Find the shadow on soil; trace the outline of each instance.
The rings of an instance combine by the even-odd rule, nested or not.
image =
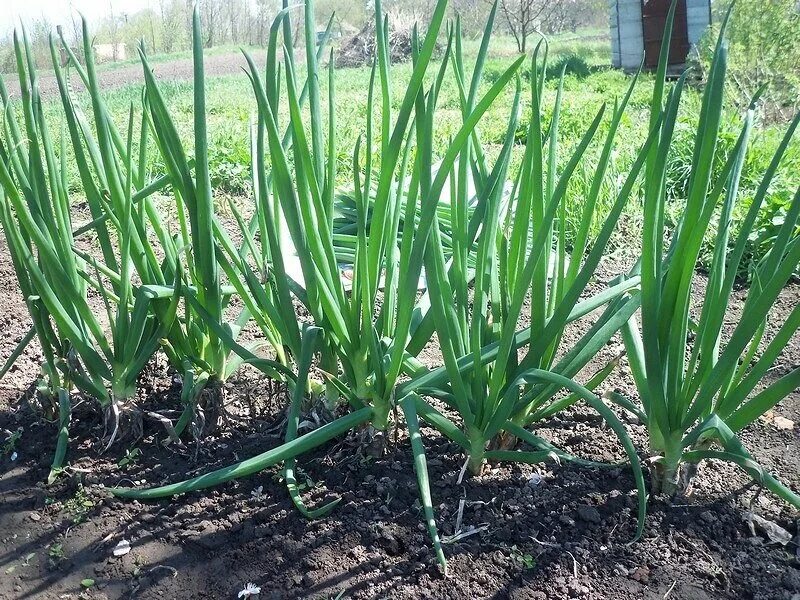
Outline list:
[[[40,423],[26,402],[12,402],[0,415],[0,428],[24,427],[16,463],[2,457],[0,481],[0,569],[9,576],[0,581],[0,596],[56,598],[65,593],[79,594],[82,580],[93,579],[88,597],[127,598],[232,598],[250,581],[261,587],[261,598],[402,598],[662,598],[670,589],[669,598],[790,598],[800,578],[793,553],[750,536],[742,520],[742,503],[753,500],[749,490],[700,489],[691,500],[670,505],[659,499],[651,501],[644,537],[632,546],[636,505],[633,481],[627,469],[586,469],[570,465],[500,466],[457,484],[460,461],[456,447],[424,428],[438,526],[445,539],[454,534],[460,511],[461,533],[473,527],[480,532],[445,545],[451,575],[446,581],[439,573],[422,520],[410,451],[404,437],[379,460],[367,455],[354,435],[297,461],[305,501],[313,508],[338,495],[342,503],[326,519],[306,520],[294,509],[277,468],[213,489],[154,502],[123,501],[110,496],[105,488],[116,485],[162,484],[233,463],[279,444],[279,436],[254,433],[254,426],[225,428],[198,448],[164,448],[159,442],[164,436],[159,426],[146,420],[140,458],[123,469],[118,463],[132,446],[119,444],[100,455],[102,424],[81,419],[75,426],[68,456],[72,469],[51,486],[44,485],[54,445],[55,425]],[[578,411],[572,418],[549,423],[541,433],[569,448],[612,461],[619,456],[612,434],[601,427],[591,413]],[[268,431],[282,418],[281,399],[253,410],[270,417],[256,422],[256,430]],[[128,554],[114,558],[112,550],[124,538],[133,547]]]

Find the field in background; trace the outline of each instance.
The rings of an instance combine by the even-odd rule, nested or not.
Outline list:
[[[625,94],[631,77],[609,67],[610,43],[604,30],[591,29],[551,37],[544,111],[547,120],[563,69],[565,73],[560,131],[564,157],[578,140],[605,102],[606,120],[581,168],[587,177],[572,177],[567,218],[581,205],[614,101]],[[213,49],[206,55],[209,150],[212,185],[217,192],[246,201],[250,196],[250,128],[256,109],[250,83],[243,71],[245,61],[240,51],[228,46]],[[338,141],[340,151],[339,184],[347,187],[351,180],[351,157],[347,152],[363,132],[370,68],[366,67],[339,70],[335,95]],[[673,213],[679,213],[691,173],[691,149],[700,107],[700,83],[687,89],[670,161],[667,187]],[[191,60],[187,52],[156,56],[153,66],[187,147],[191,147],[192,107]],[[641,75],[618,136],[625,143],[615,148],[611,172],[625,173],[646,133],[653,79],[650,74]],[[108,104],[122,130],[131,105],[140,110],[142,72],[135,60],[105,64],[100,75]],[[738,214],[742,214],[782,135],[784,123],[757,126],[744,169]],[[794,142],[770,191],[762,219],[762,229],[772,227],[800,183],[800,143]],[[440,97],[434,151],[441,154],[461,123],[456,84],[447,78]],[[480,137],[490,158],[499,150],[509,115],[513,90],[509,90],[488,112],[480,126]],[[518,53],[512,37],[493,38],[483,84],[488,87]],[[734,143],[741,123],[741,110],[731,101],[726,112],[718,163],[721,168],[726,152]],[[410,63],[394,69],[393,89],[404,89],[411,70]],[[61,127],[54,84],[46,104],[53,127]],[[523,116],[519,129],[519,156],[524,146],[529,98],[523,93]],[[149,171],[152,177],[165,173],[157,152],[150,152]],[[627,207],[629,221],[636,222],[641,212],[637,201]],[[465,52],[470,59],[478,52],[478,40],[466,41]],[[70,181],[76,195],[81,185],[74,164]],[[261,62],[263,50],[251,47],[248,51]],[[88,94],[79,94],[88,114]],[[322,94],[327,97],[327,79],[322,78]],[[606,189],[600,202],[611,197],[612,189]],[[13,95],[13,80],[5,76]],[[393,96],[398,103],[399,92]]]

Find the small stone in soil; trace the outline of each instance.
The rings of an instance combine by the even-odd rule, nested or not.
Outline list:
[[[581,597],[589,594],[590,590],[587,586],[574,582],[569,584],[568,591],[571,597]]]
[[[559,521],[563,524],[569,527],[573,527],[575,525],[575,521],[573,519],[566,515],[562,515],[559,517]]]
[[[584,505],[579,505],[577,511],[578,515],[581,520],[585,522],[590,523],[598,524],[602,521],[602,517],[598,510],[592,506]]]
[[[630,578],[643,584],[647,584],[649,581],[649,568],[646,566],[640,566],[630,573]]]
[[[705,511],[704,511],[699,515],[701,520],[707,523],[712,523],[716,521],[717,519],[716,515],[714,515],[712,511],[707,510]]]
[[[527,480],[527,486],[530,488],[535,488],[539,486],[543,482],[544,478],[537,473],[533,473]]]

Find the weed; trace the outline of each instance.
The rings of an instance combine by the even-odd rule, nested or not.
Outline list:
[[[135,464],[139,459],[142,453],[139,448],[134,448],[132,449],[126,449],[126,455],[118,460],[118,466],[123,469],[126,469]]]
[[[74,524],[78,524],[85,521],[89,512],[94,506],[94,502],[90,499],[83,486],[79,485],[77,490],[74,495],[64,503],[64,507],[70,514]]]
[[[6,430],[7,437],[3,442],[2,447],[0,450],[0,456],[10,456],[15,453],[16,447],[22,436],[23,428],[19,427],[13,432]]]
[[[519,563],[527,570],[533,569],[536,565],[536,560],[534,556],[528,553],[521,551],[515,544],[511,548],[511,556],[514,561]]]

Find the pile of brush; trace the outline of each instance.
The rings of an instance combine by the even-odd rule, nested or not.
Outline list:
[[[374,19],[370,19],[359,32],[344,41],[338,51],[335,66],[339,68],[353,68],[371,64],[376,56],[376,36]],[[412,42],[415,20],[411,17],[405,18],[401,15],[397,15],[392,23],[392,27],[386,31],[388,39],[388,51],[392,63],[405,62],[410,60],[412,52]],[[436,55],[441,51],[437,43]]]

